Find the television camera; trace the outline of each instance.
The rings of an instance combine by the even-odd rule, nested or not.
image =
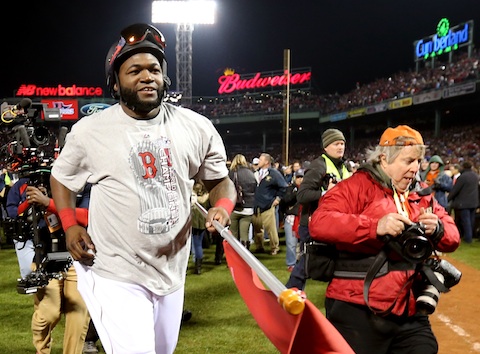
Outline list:
[[[15,179],[28,178],[28,185],[35,186],[50,196],[50,184],[49,184],[51,165],[63,146],[67,130],[67,127],[60,127],[60,115],[58,111],[58,126],[50,124],[52,120],[40,119],[40,114],[44,113],[45,105],[33,103],[30,99],[25,98],[16,104],[12,105],[5,102],[1,105],[1,119],[2,147],[0,151],[0,157],[4,163],[12,165],[12,173]],[[6,236],[19,242],[25,242],[31,238],[33,242],[35,254],[33,261],[35,265],[34,271],[17,282],[17,292],[23,294],[30,294],[47,285],[52,278],[61,279],[72,262],[70,255],[66,250],[64,233],[55,215],[47,213],[42,207],[32,204],[17,218],[8,218],[2,222]]]
[[[0,152],[4,161],[10,162],[16,166],[20,166],[20,170],[31,169],[29,166],[45,165],[50,164],[63,146],[67,131],[67,127],[59,127],[61,115],[58,109],[56,118],[51,114],[45,104],[33,102],[28,98],[23,98],[18,104],[10,104],[4,101],[1,106],[1,120],[0,122],[3,144]]]

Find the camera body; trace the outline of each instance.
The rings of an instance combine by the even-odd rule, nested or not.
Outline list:
[[[422,313],[427,314],[432,314],[435,310],[438,304],[440,293],[448,291],[452,287],[456,285],[460,282],[462,274],[459,270],[446,260],[442,259],[429,258],[429,259],[425,261],[425,265],[431,269],[435,277],[432,282],[428,277],[424,280],[424,285],[417,297],[416,302],[417,310]]]
[[[404,231],[397,237],[387,236],[387,242],[389,246],[407,261],[414,264],[421,263],[431,256],[434,248],[430,240],[425,235],[425,226],[421,223],[412,223],[411,225],[407,225]]]
[[[326,173],[322,179],[322,188],[327,191],[330,183],[337,184],[338,182],[338,181],[335,175],[331,173]]]
[[[68,252],[53,252],[47,254],[42,260],[37,270],[34,271],[23,278],[17,280],[17,293],[22,294],[29,294],[36,293],[41,288],[46,287],[51,279],[64,279],[66,273],[72,264],[73,260]]]

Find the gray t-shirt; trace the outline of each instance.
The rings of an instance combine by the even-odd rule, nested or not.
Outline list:
[[[194,178],[206,180],[220,179],[227,176],[226,155],[223,141],[211,122],[206,118],[190,110],[163,103],[157,117],[149,120],[137,120],[127,115],[118,104],[98,113],[83,118],[75,124],[66,139],[66,143],[52,169],[52,175],[72,191],[79,192],[87,182],[92,183],[88,230],[97,251],[92,270],[100,275],[112,279],[142,285],[159,295],[169,294],[183,285],[190,251],[190,229],[188,223],[191,208],[190,201]]]

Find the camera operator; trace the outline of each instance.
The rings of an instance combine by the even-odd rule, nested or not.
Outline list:
[[[453,220],[431,194],[421,190],[427,186],[415,178],[426,149],[422,137],[418,131],[404,125],[386,129],[382,135],[378,146],[367,151],[367,162],[351,177],[343,181],[323,196],[309,224],[310,235],[316,240],[335,245],[339,252],[334,275],[327,288],[325,305],[327,317],[344,337],[357,354],[384,354],[391,353],[432,354],[438,352],[438,346],[427,315],[416,308],[417,289],[424,284],[418,267],[424,263],[413,264],[402,258],[400,254],[389,250],[387,240],[394,243],[413,222],[420,223],[418,227],[434,249],[444,252],[452,252],[460,245],[459,233]],[[375,261],[384,254],[388,267],[383,274],[369,280],[368,271],[376,266]],[[348,276],[337,271],[341,258],[346,257],[351,268]],[[359,270],[360,260],[367,261],[367,276]],[[433,253],[430,248],[427,257]]]
[[[49,354],[51,350],[52,332],[64,313],[65,317],[65,330],[63,346],[63,354],[81,354],[82,352],[90,318],[85,304],[77,288],[77,277],[74,266],[70,266],[61,279],[50,279],[47,286],[38,288],[34,295],[34,312],[32,318],[32,324],[33,343],[38,353]],[[33,179],[29,177],[24,177],[14,184],[7,196],[7,211],[10,217],[19,220],[23,219],[28,223],[32,223],[34,217],[40,216],[38,222],[39,244],[34,244],[33,227],[26,231],[21,240],[14,241],[21,272],[22,279],[26,277],[36,268],[35,253],[35,248],[42,248],[40,258],[45,257],[50,246],[51,240],[51,234],[44,217],[49,214],[57,215],[53,199],[49,198],[46,184],[31,185]],[[86,225],[90,192],[89,188],[85,188],[77,202],[77,221],[82,225]]]

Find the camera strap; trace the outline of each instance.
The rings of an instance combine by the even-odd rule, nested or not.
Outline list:
[[[434,286],[437,290],[441,292],[446,293],[450,291],[450,289],[445,286],[435,275],[434,272],[430,266],[426,264],[422,264],[421,271],[425,277],[426,277],[430,284]]]
[[[399,194],[394,186],[392,185],[393,192],[394,192],[393,196],[394,200],[398,213],[408,218],[409,218],[408,196],[408,189],[405,193]]]
[[[377,274],[387,261],[387,253],[383,247],[377,256],[376,256],[374,261],[371,265],[367,272],[364,282],[363,292],[364,296],[364,300],[368,308],[375,314],[381,316],[386,316],[390,314],[394,307],[400,295],[406,287],[412,283],[418,273],[418,269],[409,277],[407,281],[400,290],[397,295],[393,302],[387,309],[383,310],[379,310],[374,308],[370,306],[369,301],[369,290],[373,281]]]

